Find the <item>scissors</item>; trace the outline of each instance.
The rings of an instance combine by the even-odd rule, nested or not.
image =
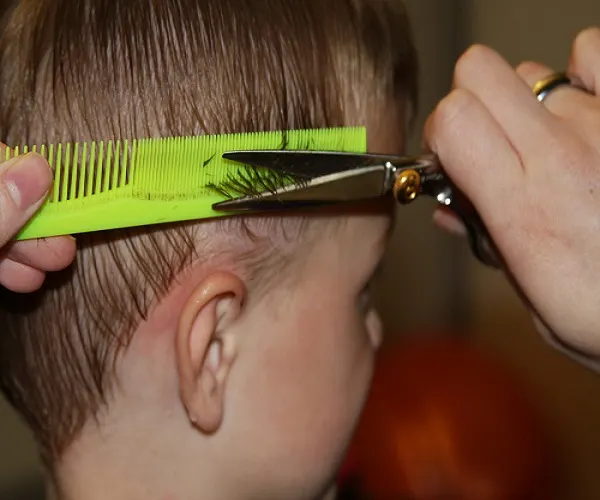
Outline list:
[[[412,203],[421,195],[432,197],[441,205],[447,207],[461,218],[467,229],[470,247],[476,257],[487,266],[500,268],[499,254],[478,214],[471,203],[452,183],[442,169],[438,159],[435,155],[408,156],[397,156],[316,151],[271,150],[259,151],[227,151],[222,158],[238,163],[271,170],[294,179],[293,183],[277,189],[263,192],[256,196],[243,196],[213,204],[213,210],[227,212],[260,212],[370,200],[391,195],[402,205]]]

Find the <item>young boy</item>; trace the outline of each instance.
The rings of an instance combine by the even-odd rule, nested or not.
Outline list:
[[[89,234],[78,237],[79,257],[70,269],[50,276],[42,290],[30,297],[0,292],[0,379],[4,393],[32,428],[51,478],[50,493],[58,499],[319,499],[333,492],[334,479],[368,391],[374,354],[381,336],[378,318],[369,301],[369,283],[384,250],[391,219],[391,206],[382,201],[312,213],[237,218]],[[0,48],[0,140],[10,145],[140,137],[211,134],[366,124],[371,152],[402,153],[405,120],[415,92],[416,66],[405,10],[396,0],[19,0],[4,12]]]

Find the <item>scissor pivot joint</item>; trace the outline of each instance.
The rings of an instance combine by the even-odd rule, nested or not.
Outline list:
[[[408,204],[414,201],[420,193],[421,187],[421,175],[415,170],[408,169],[400,172],[394,184],[393,191],[394,196],[397,201],[402,204]]]

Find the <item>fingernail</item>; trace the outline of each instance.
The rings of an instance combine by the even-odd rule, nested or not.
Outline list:
[[[36,154],[30,153],[29,154],[18,157],[3,165],[7,170],[3,176],[3,180],[6,184],[9,193],[18,208],[25,210],[40,201],[47,193],[52,183],[53,177],[52,173],[46,161],[40,156]]]

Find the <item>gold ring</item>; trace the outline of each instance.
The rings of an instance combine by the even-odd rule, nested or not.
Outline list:
[[[539,102],[544,102],[544,101],[552,91],[561,86],[573,86],[571,79],[563,72],[557,72],[544,79],[537,82],[533,87],[533,91]]]

